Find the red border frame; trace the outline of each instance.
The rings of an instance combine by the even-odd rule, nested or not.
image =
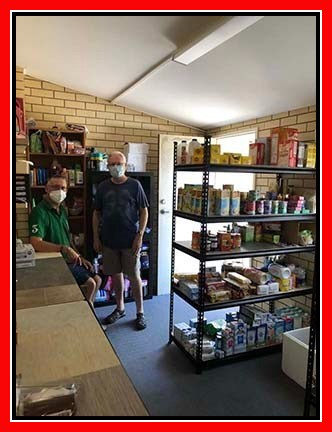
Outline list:
[[[94,427],[86,422],[54,423],[29,422],[10,423],[10,400],[9,393],[11,378],[9,373],[10,367],[10,354],[9,350],[10,334],[9,328],[10,316],[10,293],[8,288],[10,279],[8,250],[4,247],[1,251],[2,267],[4,269],[5,281],[2,285],[2,296],[3,306],[0,318],[2,322],[2,346],[4,351],[1,357],[1,364],[0,368],[2,387],[0,410],[0,421],[1,431],[32,430],[50,430],[67,429],[71,431]],[[324,57],[322,59],[322,87],[324,91],[322,98],[322,119],[327,123],[330,119],[331,76],[329,50],[332,39],[331,7],[332,1],[318,1],[314,3],[303,1],[289,1],[281,0],[274,5],[265,1],[246,1],[240,0],[235,3],[226,5],[216,1],[205,2],[206,12],[219,9],[227,10],[254,10],[280,10],[301,11],[305,8],[315,11],[322,10],[322,29]],[[258,431],[267,429],[274,430],[285,428],[298,428],[303,432],[307,430],[325,430],[331,422],[329,391],[331,387],[331,369],[327,366],[331,350],[329,334],[328,314],[332,304],[331,297],[332,290],[328,285],[324,292],[322,307],[324,336],[326,343],[323,347],[323,363],[322,374],[324,378],[322,400],[323,422],[286,422],[282,424],[260,424],[265,422],[244,422],[243,427]],[[2,77],[0,81],[2,98],[1,109],[2,124],[9,126],[10,118],[9,110],[10,98],[10,10],[43,10],[51,8],[43,1],[37,0],[29,5],[23,1],[13,1],[3,0],[0,5],[0,13],[2,36],[2,54],[3,62],[1,70]],[[139,2],[131,1],[122,4],[96,0],[93,4],[87,4],[87,11],[93,6],[95,10],[106,10],[117,8],[117,10],[151,10],[170,11],[173,7],[180,11],[191,10],[196,6],[198,11],[201,11],[199,2],[177,1],[172,0],[156,2],[143,0]],[[2,184],[6,185],[2,190],[2,200],[9,204],[10,196],[9,180],[10,176],[8,144],[10,137],[10,127],[2,129],[3,162],[1,172]],[[128,429],[133,427],[147,431],[164,427],[173,427],[193,432],[204,427],[216,427],[216,425],[195,423],[178,423],[170,425],[157,424],[153,421],[146,423],[127,423],[120,426]],[[326,282],[330,282],[328,271],[329,266],[328,245],[330,235],[327,224],[325,234],[327,240],[322,250],[322,277],[326,277]],[[2,236],[2,243],[9,246],[10,242],[9,217],[9,212],[4,210],[1,215],[3,229]],[[326,139],[322,160],[322,169],[329,165],[332,157],[331,146],[327,141],[328,137],[322,128],[321,133],[322,144],[324,135]],[[83,10],[84,5],[82,1],[70,1],[58,0],[56,4],[59,9]],[[321,194],[330,190],[329,177],[325,170]],[[324,204],[324,209],[330,211],[332,199],[328,199]],[[35,9],[26,9],[32,5]],[[112,428],[113,423],[106,426]],[[224,427],[221,423],[218,427]],[[3,210],[8,208],[4,205]],[[303,52],[305,56],[305,46]]]

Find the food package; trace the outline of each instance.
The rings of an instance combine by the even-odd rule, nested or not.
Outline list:
[[[20,387],[16,389],[19,390],[19,396],[17,412],[17,416],[33,417],[56,416],[72,416],[76,413],[77,405],[76,398],[78,387],[73,383],[70,384],[54,386],[34,387]]]
[[[223,155],[219,155],[219,163],[223,165],[228,165],[229,163],[229,155],[227,154],[221,154]]]
[[[242,285],[247,285],[251,283],[251,280],[244,276],[238,273],[234,272],[229,272],[227,276],[229,278],[233,280]]]
[[[258,142],[256,142],[249,145],[249,155],[251,159],[253,165],[260,165],[264,164],[264,150],[265,146],[264,143]]]
[[[287,143],[287,141],[292,140],[298,140],[298,129],[292,128],[273,128],[271,131],[271,144],[270,165],[277,165],[279,157],[279,145]]]
[[[281,143],[279,144],[278,153],[278,166],[285,167],[296,167],[297,159],[297,155],[298,141],[296,140],[289,140],[285,143]]]

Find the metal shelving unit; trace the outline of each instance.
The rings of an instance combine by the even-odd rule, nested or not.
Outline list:
[[[211,140],[208,136],[205,140],[204,153],[204,165],[177,165],[177,143],[174,143],[173,203],[172,222],[171,290],[170,297],[169,343],[174,342],[196,366],[196,370],[199,374],[205,368],[229,362],[280,350],[282,344],[269,345],[249,350],[243,353],[203,362],[202,360],[203,328],[204,312],[228,308],[245,304],[268,302],[270,307],[270,311],[274,311],[274,301],[286,298],[314,294],[314,287],[304,287],[271,295],[256,296],[248,296],[242,299],[229,300],[218,303],[212,303],[206,302],[204,295],[206,262],[220,260],[310,252],[315,253],[315,246],[304,246],[283,244],[259,243],[247,243],[238,250],[209,252],[206,251],[207,234],[207,227],[208,223],[237,222],[308,221],[316,221],[316,214],[294,214],[219,216],[208,216],[208,200],[209,172],[229,172],[272,173],[280,176],[284,174],[314,174],[316,169],[306,168],[295,168],[271,166],[218,165],[210,164],[210,148]],[[174,298],[175,294],[192,306],[197,312],[197,338],[196,353],[194,357],[184,349],[180,342],[175,339],[173,334],[174,314]],[[202,172],[202,207],[200,215],[186,213],[176,209],[177,175],[178,171],[185,171]],[[197,300],[190,300],[175,284],[173,278],[175,266],[175,250],[178,250],[199,260],[199,296]],[[176,216],[200,223],[200,250],[192,249],[190,241],[175,241],[175,234]]]

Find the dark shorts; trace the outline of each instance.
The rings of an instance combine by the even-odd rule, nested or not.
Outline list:
[[[91,276],[92,279],[95,275],[95,273],[93,273],[88,270],[83,266],[81,265],[67,264],[76,281],[79,286],[83,285]]]

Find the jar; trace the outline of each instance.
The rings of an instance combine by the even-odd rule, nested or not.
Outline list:
[[[257,200],[256,203],[256,214],[264,214],[264,202],[266,201],[262,200]]]
[[[237,233],[233,233],[231,234],[232,238],[232,248],[237,249],[241,247],[241,234]]]
[[[193,231],[192,234],[192,243],[191,247],[194,249],[200,249],[200,234],[199,230],[198,232]]]

